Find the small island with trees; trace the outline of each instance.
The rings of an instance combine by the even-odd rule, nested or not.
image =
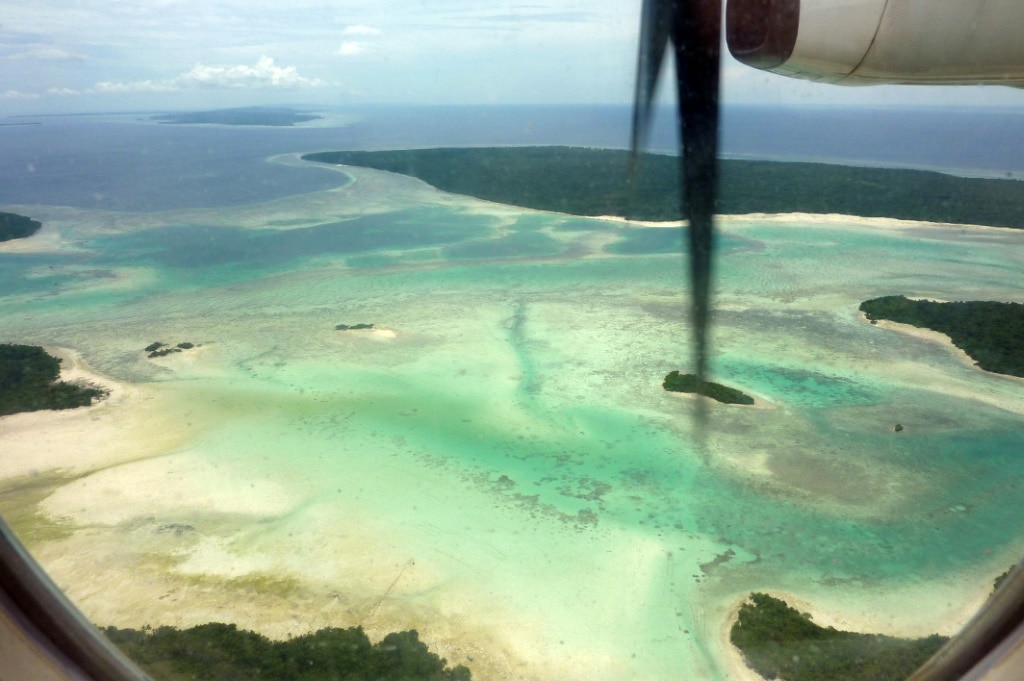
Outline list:
[[[385,681],[471,681],[471,671],[463,665],[449,667],[446,660],[433,653],[420,641],[416,630],[390,633],[377,643],[371,643],[361,627],[345,628],[328,628],[282,641],[273,641],[252,631],[240,630],[234,624],[211,623],[183,629],[166,626],[141,630],[106,627],[102,632],[129,657],[156,681],[216,681],[250,679],[266,681],[349,681],[362,680]]]
[[[0,212],[0,242],[18,238],[26,238],[36,233],[41,227],[41,223],[28,217],[13,213]]]
[[[337,324],[335,327],[336,330],[341,331],[368,330],[375,329],[375,324],[371,323],[358,323],[353,325],[341,324]]]
[[[808,615],[802,614],[780,599],[761,593],[754,593],[740,607],[737,619],[730,630],[730,640],[741,652],[748,666],[766,679],[784,679],[788,681],[903,681],[945,644],[948,638],[937,634],[917,639],[898,638],[884,635],[848,632],[815,624]]]
[[[681,374],[675,369],[667,375],[663,382],[663,388],[667,391],[674,392],[699,394],[716,400],[725,404],[746,405],[752,405],[756,402],[752,397],[736,389],[717,383],[709,381],[701,381],[693,374]]]
[[[954,345],[964,351],[982,370],[1024,378],[1024,303],[985,301],[942,302],[926,300],[913,300],[901,295],[876,298],[865,301],[859,307],[869,321],[886,320],[941,332],[949,336]]]
[[[71,409],[91,405],[95,399],[99,399],[107,395],[106,391],[93,387],[85,387],[59,381],[61,360],[50,355],[41,347],[15,344],[0,344],[0,416],[30,411]]]

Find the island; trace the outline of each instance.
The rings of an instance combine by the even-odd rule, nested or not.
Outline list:
[[[942,302],[910,299],[902,295],[893,295],[864,301],[859,308],[869,321],[887,320],[944,333],[982,369],[986,371],[1024,378],[1024,304],[1010,302],[976,301]]]
[[[337,324],[334,328],[339,331],[366,330],[374,329],[375,325],[371,323],[358,323],[353,325],[341,324]]]
[[[190,342],[183,342],[179,343],[175,346],[171,346],[159,341],[150,344],[143,349],[148,353],[148,358],[154,358],[161,357],[191,349],[198,346]]]
[[[15,344],[0,344],[0,416],[30,411],[71,409],[92,404],[94,400],[106,396],[106,391],[98,388],[80,386],[59,381],[61,360],[50,355],[41,347]]]
[[[372,644],[360,626],[347,629],[328,628],[282,641],[272,641],[252,631],[240,630],[233,624],[209,623],[181,630],[167,626],[144,630],[105,628],[103,633],[150,676],[158,681],[189,679],[197,681],[221,681],[227,679],[260,679],[264,681],[324,681],[338,679],[370,679],[382,681],[401,681],[412,679],[427,681],[471,681],[471,671],[464,666],[448,667],[446,660],[433,653],[420,641],[416,630],[388,634],[380,642]]]
[[[740,607],[737,619],[730,630],[730,640],[741,652],[748,666],[766,679],[782,678],[788,681],[897,681],[907,678],[950,639],[937,634],[917,639],[898,638],[884,635],[847,632],[815,624],[808,615],[802,614],[782,600],[762,593],[754,593]]]
[[[18,238],[25,238],[34,234],[41,228],[41,223],[28,217],[13,213],[0,212],[0,242]]]
[[[414,176],[442,190],[515,206],[587,216],[618,216],[641,220],[676,220],[686,212],[679,195],[679,164],[677,156],[642,154],[633,183],[627,183],[630,152],[622,150],[556,147],[446,148],[387,151],[332,151],[303,155],[305,161],[366,167]],[[948,223],[1024,228],[1024,182],[1005,179],[965,178],[924,170],[857,167],[816,163],[722,159],[719,163],[720,180],[716,208],[718,214],[789,213],[840,214]]]
[[[207,124],[249,126],[291,127],[296,124],[321,119],[319,115],[287,108],[261,107],[241,107],[208,111],[168,113],[152,116],[151,120],[164,124]]]
[[[745,394],[738,390],[710,381],[700,381],[694,374],[682,374],[674,370],[665,377],[663,387],[666,391],[699,394],[716,400],[725,404],[752,405],[756,402],[751,396]]]

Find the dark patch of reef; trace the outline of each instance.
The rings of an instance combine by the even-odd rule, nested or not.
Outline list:
[[[162,342],[154,342],[144,348],[144,351],[148,353],[147,357],[152,358],[161,357],[191,349],[198,346],[190,342],[182,342],[175,345],[171,346]]]

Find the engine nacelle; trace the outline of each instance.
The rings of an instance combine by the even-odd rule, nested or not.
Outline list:
[[[1024,85],[1024,0],[728,0],[726,15],[726,38],[731,53],[737,60],[751,66],[798,78],[845,84],[900,83],[935,84],[981,84]]]

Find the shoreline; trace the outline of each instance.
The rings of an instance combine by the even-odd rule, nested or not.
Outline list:
[[[44,351],[61,360],[60,381],[98,387],[108,394],[90,406],[71,409],[22,412],[0,417],[0,436],[4,443],[4,454],[0,459],[0,481],[52,471],[68,474],[83,474],[120,462],[144,458],[167,440],[145,423],[158,420],[153,412],[153,391],[144,386],[119,381],[91,370],[78,353],[68,348],[45,346]],[[138,414],[126,415],[122,414],[129,406],[137,410]],[[133,442],[127,442],[124,434],[127,429]]]
[[[828,608],[817,602],[782,589],[757,589],[751,592],[763,593],[783,601],[789,606],[809,616],[813,623],[824,628],[832,627],[838,630],[866,634],[877,634],[911,639],[924,638],[937,633],[944,636],[953,637],[963,629],[979,612],[988,600],[992,590],[975,589],[973,594],[966,594],[959,606],[953,607],[948,602],[946,612],[936,620],[923,620],[919,617],[914,624],[893,627],[893,623],[887,624],[876,617],[856,614],[849,610],[842,611]],[[737,621],[741,606],[749,600],[749,593],[732,601],[718,633],[719,644],[723,652],[722,662],[730,681],[767,681],[747,664],[744,655],[731,641],[731,629]]]
[[[363,627],[373,643],[392,632],[418,630],[422,642],[451,665],[467,664],[477,680],[539,680],[548,663],[540,656],[530,660],[509,646],[503,631],[478,618],[468,593],[436,603],[422,596],[437,586],[430,566],[395,562],[406,552],[368,517],[347,517],[353,525],[331,543],[351,566],[341,571],[345,579],[315,566],[294,570],[294,556],[280,556],[259,544],[248,546],[251,537],[288,520],[305,502],[274,480],[253,478],[236,485],[238,473],[193,451],[187,443],[195,431],[182,421],[188,403],[178,391],[120,381],[92,370],[77,351],[62,347],[43,346],[48,353],[61,359],[60,381],[89,383],[109,391],[108,397],[87,407],[19,413],[0,417],[0,491],[14,507],[8,517],[31,554],[83,615],[97,626],[139,629],[166,625],[183,629],[211,622],[227,622],[278,641],[330,627]]]
[[[947,334],[930,329],[884,319],[874,320],[869,320],[863,311],[858,310],[858,319],[866,325],[897,332],[906,336],[938,345],[949,351],[959,362],[975,371],[986,376],[1009,380],[1024,384],[1024,377],[1020,377],[986,370],[981,368],[969,354],[954,344],[952,340]]]

